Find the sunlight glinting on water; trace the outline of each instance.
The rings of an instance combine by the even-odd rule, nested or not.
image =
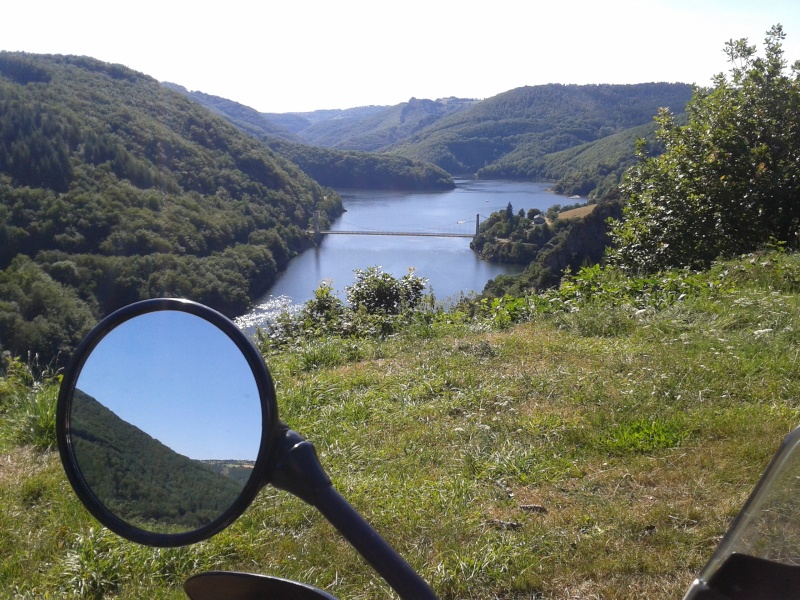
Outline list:
[[[302,308],[302,304],[295,304],[290,297],[284,295],[276,297],[270,296],[267,300],[257,305],[248,313],[234,319],[234,322],[238,328],[244,331],[252,331],[259,327],[264,327],[269,323],[273,322],[282,314],[287,313],[291,315],[296,314]]]

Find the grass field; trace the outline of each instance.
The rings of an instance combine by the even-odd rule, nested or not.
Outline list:
[[[670,292],[659,281],[597,280],[594,291],[560,299],[565,310],[532,311],[518,324],[502,318],[503,303],[495,304],[495,314],[473,319],[440,314],[385,340],[320,338],[265,356],[275,379],[282,419],[314,443],[335,485],[421,573],[442,599],[681,599],[783,438],[799,422],[800,257],[774,252],[719,265],[711,274],[685,274],[669,279]],[[239,521],[213,539],[189,548],[154,550],[122,541],[99,527],[79,504],[65,480],[47,427],[30,428],[45,421],[57,384],[34,365],[18,363],[0,381],[3,414],[0,470],[0,596],[12,598],[184,598],[179,586],[187,576],[209,568],[267,573],[314,584],[343,599],[389,598],[392,594],[324,520],[299,501],[267,487]]]
[[[561,212],[557,215],[559,219],[563,219],[582,218],[589,214],[594,210],[597,205],[595,204],[591,204],[566,211]]]

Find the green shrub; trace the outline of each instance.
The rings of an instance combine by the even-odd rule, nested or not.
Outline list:
[[[17,358],[7,358],[6,375],[0,379],[0,410],[5,412],[8,426],[4,432],[10,442],[19,445],[31,445],[40,450],[48,450],[56,447],[56,408],[61,376],[49,368],[39,370],[38,361],[35,357],[26,364]]]
[[[487,299],[481,299],[479,313],[481,317],[488,319],[494,326],[500,329],[504,329],[514,324],[528,319],[530,315],[530,305],[526,298],[522,298],[509,296],[504,296],[499,298]]]
[[[329,281],[325,281],[314,291],[314,298],[306,302],[299,312],[284,311],[277,319],[260,327],[256,334],[257,345],[264,352],[296,342],[328,335],[337,335],[347,337],[385,337],[393,334],[406,325],[414,321],[414,315],[425,308],[423,291],[427,283],[426,279],[415,276],[411,268],[406,275],[399,279],[377,267],[355,270],[356,282],[345,290],[349,306],[342,302],[335,294]]]
[[[415,308],[422,298],[422,293],[427,283],[427,279],[415,276],[412,269],[400,279],[382,271],[381,267],[374,266],[366,269],[355,269],[355,282],[346,288],[346,296],[352,310],[357,311],[364,311],[369,314],[385,314],[396,315],[406,310],[411,310]]]

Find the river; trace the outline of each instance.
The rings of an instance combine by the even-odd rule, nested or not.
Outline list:
[[[441,301],[452,300],[472,292],[480,292],[488,281],[500,274],[521,272],[522,266],[490,263],[479,259],[469,247],[470,238],[352,235],[326,235],[318,247],[307,251],[294,258],[253,312],[243,318],[249,325],[271,315],[277,306],[302,303],[313,297],[314,290],[325,280],[330,280],[339,297],[344,298],[344,288],[353,283],[354,269],[378,266],[397,277],[405,275],[413,267],[416,275],[429,279],[428,291]],[[543,211],[555,204],[564,204],[566,200],[547,191],[548,184],[528,182],[456,180],[456,189],[444,192],[419,192],[375,190],[339,191],[346,212],[332,224],[331,231],[401,231],[461,233],[474,234],[476,215],[483,221],[493,212],[505,210],[510,201],[515,212],[537,208]]]

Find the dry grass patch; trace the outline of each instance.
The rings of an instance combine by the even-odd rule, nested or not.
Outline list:
[[[547,596],[549,600],[674,600],[682,597],[696,574],[688,569],[680,569],[672,573],[656,577],[634,574],[621,574],[583,579],[568,577],[554,581]]]
[[[569,210],[558,213],[557,219],[567,219],[582,218],[594,211],[597,205],[595,203],[590,205],[584,206]]]
[[[0,456],[0,485],[5,486],[17,486],[24,480],[45,468],[53,455],[53,453],[43,453],[35,451],[32,447],[27,446],[13,448],[6,454]]]

